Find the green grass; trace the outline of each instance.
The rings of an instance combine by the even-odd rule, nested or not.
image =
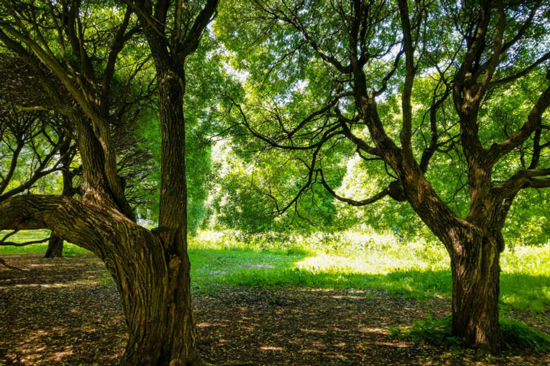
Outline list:
[[[349,231],[332,235],[315,234],[310,236],[288,235],[283,237],[273,234],[246,236],[231,231],[219,232],[205,231],[190,239],[189,250],[192,266],[193,287],[197,291],[213,291],[222,286],[249,286],[254,287],[287,286],[321,288],[344,288],[384,290],[394,295],[422,299],[451,296],[451,279],[448,254],[440,244],[422,239],[406,242],[389,233],[377,233],[364,230],[360,232]],[[502,255],[501,294],[501,307],[505,312],[511,309],[521,309],[544,313],[550,305],[550,244],[538,247],[518,246],[506,250]],[[24,247],[0,247],[0,255],[12,253],[45,253],[47,244]],[[18,232],[16,239],[22,241],[46,237],[48,232]],[[65,245],[65,255],[79,255],[90,252],[72,245]]]
[[[420,299],[451,296],[452,284],[447,251],[438,243],[424,240],[405,242],[388,233],[358,232],[349,231],[332,236],[313,236],[305,237],[294,235],[278,240],[270,235],[241,237],[239,233],[225,232],[202,232],[190,242],[193,278],[198,287],[209,289],[221,285],[246,286],[291,286],[325,288],[345,288],[386,290],[391,294]],[[543,246],[523,246],[506,249],[502,256],[501,293],[501,307],[504,313],[512,309],[520,309],[542,312],[550,308],[550,243]],[[241,267],[245,264],[259,265],[268,264],[274,268]],[[228,255],[227,262],[215,264],[215,258],[224,257]],[[205,265],[214,266],[210,270]]]
[[[515,348],[530,349],[545,352],[550,351],[550,336],[540,331],[533,329],[524,323],[511,320],[503,317],[500,322],[503,339],[506,346],[511,349]]]
[[[390,338],[409,339],[416,343],[426,343],[431,345],[449,348],[455,346],[459,346],[463,345],[463,339],[451,336],[452,326],[452,319],[450,316],[435,320],[429,316],[428,319],[416,321],[410,326],[401,327],[399,326],[392,326],[390,329]]]
[[[452,318],[450,316],[435,320],[431,318],[414,322],[411,327],[392,327],[390,331],[390,337],[405,339],[409,339],[416,343],[424,343],[449,348],[462,345],[462,340],[451,335],[452,325]],[[550,336],[542,332],[532,328],[524,323],[515,321],[505,318],[500,318],[500,324],[504,346],[510,349],[525,349],[546,352],[550,351]]]
[[[36,244],[21,247],[13,246],[0,246],[0,256],[6,254],[45,254],[48,246],[47,241],[46,243]],[[22,243],[32,241],[41,240],[49,237],[50,233],[49,230],[23,230],[5,240],[9,242]],[[63,255],[68,257],[81,255],[84,254],[89,254],[91,253],[87,250],[72,244],[64,243]],[[10,231],[0,231],[0,238],[2,238]]]

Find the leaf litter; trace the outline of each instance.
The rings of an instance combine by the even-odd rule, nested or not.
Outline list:
[[[205,362],[217,365],[550,365],[550,355],[516,350],[507,350],[497,357],[481,355],[472,350],[456,349],[449,350],[389,337],[392,327],[410,324],[417,320],[442,317],[450,314],[450,300],[436,298],[426,301],[421,301],[388,295],[385,291],[359,290],[330,290],[322,289],[225,287],[215,291],[194,294],[194,304],[198,333],[198,346]],[[122,358],[127,337],[124,318],[117,291],[110,281],[106,281],[106,268],[96,257],[86,256],[52,259],[45,259],[35,255],[10,255],[5,257],[10,264],[25,270],[21,271],[0,268],[0,365],[117,365]],[[547,315],[534,315],[528,312],[514,311],[509,315],[549,334],[550,328]]]

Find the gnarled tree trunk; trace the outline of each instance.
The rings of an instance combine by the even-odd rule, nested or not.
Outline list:
[[[501,346],[501,335],[499,321],[499,310],[498,306],[500,265],[499,266],[500,251],[494,239],[478,235],[453,242],[454,251],[451,257],[451,265],[453,286],[452,299],[452,334],[465,340],[466,345],[487,350],[491,352],[498,352]]]
[[[130,235],[128,245],[138,249],[139,254],[122,263],[106,260],[120,292],[128,325],[129,339],[124,358],[124,365],[196,365],[201,363],[195,342],[195,324],[191,304],[189,265],[188,258],[166,253],[163,241],[158,235],[138,228],[134,235]]]
[[[201,361],[196,348],[194,318],[192,314],[188,257],[168,252],[166,244],[166,232],[148,231],[120,213],[118,209],[60,196],[25,195],[17,196],[0,203],[0,228],[5,229],[33,229],[50,228],[54,234],[93,252],[104,261],[116,284],[121,297],[128,327],[129,339],[123,363],[131,366],[168,365],[200,365]]]
[[[129,331],[129,340],[124,361],[128,365],[196,365],[201,363],[195,342],[196,333],[191,304],[189,259],[187,253],[187,190],[185,173],[185,132],[183,100],[185,90],[184,65],[186,58],[196,50],[205,29],[215,14],[218,0],[190,3],[184,2],[123,0],[128,7],[120,25],[112,30],[112,41],[101,55],[105,56],[106,66],[97,67],[86,47],[88,32],[79,32],[81,1],[67,3],[62,9],[63,28],[57,36],[69,39],[68,50],[77,62],[66,68],[65,59],[58,59],[28,34],[24,19],[18,19],[16,29],[6,22],[1,27],[0,40],[36,70],[44,90],[50,94],[56,109],[65,114],[76,128],[83,175],[81,201],[69,197],[31,195],[14,197],[0,203],[0,229],[51,229],[53,234],[93,252],[103,260],[113,277],[121,295]],[[151,232],[135,223],[133,210],[125,195],[123,182],[118,172],[111,117],[117,116],[111,110],[116,97],[112,89],[118,56],[125,44],[139,29],[131,20],[133,12],[139,17],[153,57],[157,73],[159,112],[162,140],[160,206],[159,228]],[[74,100],[67,102],[64,93],[57,92],[60,85]],[[9,15],[18,18],[13,8]],[[30,13],[36,9],[29,6]],[[50,73],[42,72],[45,67]]]
[[[452,295],[452,335],[462,338],[467,346],[483,349],[496,354],[501,348],[501,338],[498,302],[499,296],[500,254],[504,248],[504,240],[502,234],[502,228],[513,198],[505,202],[492,196],[489,189],[473,190],[478,194],[472,200],[474,204],[469,216],[465,219],[459,218],[442,202],[415,162],[405,156],[401,159],[405,164],[399,166],[403,171],[400,177],[405,195],[419,216],[445,246],[450,256],[453,286]]]

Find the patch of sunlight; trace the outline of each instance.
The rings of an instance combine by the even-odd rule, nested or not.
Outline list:
[[[398,342],[400,343],[382,342],[374,342],[373,344],[378,346],[382,346],[400,348],[408,348],[411,346],[409,345],[404,343]]]
[[[300,329],[301,332],[307,333],[320,334],[324,335],[328,332],[326,330],[310,329]]]
[[[550,266],[547,264],[550,263],[550,242],[542,246],[517,246],[507,247],[503,253],[501,259],[501,267],[504,273],[519,273],[533,275],[550,275]]]
[[[307,257],[302,260],[295,263],[295,268],[303,271],[307,271],[313,274],[327,273],[350,274],[375,274],[384,275],[395,271],[407,269],[413,269],[421,272],[426,271],[446,270],[449,268],[447,263],[443,261],[435,263],[417,258],[405,256],[399,257],[389,257],[383,253],[377,252],[373,252],[368,258],[358,257],[353,258],[327,254],[322,254],[315,256]]]
[[[384,335],[389,333],[387,329],[379,328],[372,328],[366,327],[362,327],[358,329],[359,332],[364,333],[369,333],[384,334]]]
[[[294,267],[298,269],[307,271],[314,274],[323,273],[353,273],[357,274],[370,273],[380,273],[377,268],[370,263],[360,258],[349,258],[330,255],[316,255],[318,256],[308,257],[295,263]]]
[[[64,351],[58,352],[53,353],[47,360],[59,362],[63,360],[63,358],[73,355],[73,352],[72,347],[68,346]]]
[[[0,289],[17,288],[60,288],[71,287],[70,284],[64,284],[59,283],[55,284],[18,284],[10,286],[0,286]]]
[[[263,351],[284,351],[284,348],[280,347],[272,346],[261,346],[259,349]]]

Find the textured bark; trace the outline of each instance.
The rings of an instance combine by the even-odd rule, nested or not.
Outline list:
[[[93,202],[84,202],[67,197],[29,195],[12,198],[0,203],[0,229],[35,229],[48,228],[53,230],[54,234],[93,252],[104,261],[114,280],[120,293],[128,327],[129,339],[124,359],[125,365],[195,365],[200,363],[194,340],[194,322],[191,311],[191,301],[189,281],[189,260],[176,255],[167,253],[164,238],[165,232],[153,232],[141,227],[115,209],[106,208]]]
[[[157,235],[145,231],[142,238],[130,238],[134,246],[136,239],[143,243],[138,250],[143,254],[135,257],[130,263],[114,263],[111,271],[121,293],[129,331],[129,339],[124,359],[125,365],[199,365],[200,359],[195,346],[195,326],[192,313],[189,270],[189,261],[183,262],[179,256],[166,254],[163,240]]]
[[[169,337],[163,344],[163,357],[171,360],[174,365],[192,365],[201,363],[196,346],[196,328],[192,308],[190,284],[190,264],[187,251],[187,191],[185,157],[185,127],[183,111],[183,97],[185,90],[185,84],[183,70],[183,64],[174,70],[159,74],[159,110],[161,122],[162,146],[161,192],[163,192],[160,202],[160,229],[158,235],[162,242],[168,259],[168,265],[169,291],[167,295],[171,317],[169,324]]]
[[[477,116],[479,105],[473,102],[461,107],[459,114],[461,119],[461,141],[469,166],[468,178],[470,194],[470,213],[465,219],[459,218],[439,196],[424,174],[425,168],[429,161],[417,162],[410,148],[407,120],[412,109],[410,99],[403,97],[404,124],[401,136],[402,147],[398,147],[388,136],[378,113],[375,99],[367,93],[366,78],[363,69],[354,69],[356,82],[355,89],[355,102],[359,109],[363,111],[365,121],[377,149],[382,152],[383,159],[398,176],[398,181],[408,202],[423,221],[445,246],[451,258],[453,279],[453,334],[464,339],[467,346],[486,349],[495,353],[501,349],[501,337],[499,323],[498,299],[499,293],[499,256],[504,247],[501,232],[507,210],[502,208],[502,198],[493,194],[491,177],[492,165],[485,159],[485,152],[478,137]],[[407,71],[408,77],[413,77],[415,70],[408,64]],[[409,50],[406,56],[410,58],[412,54]]]
[[[495,354],[501,347],[501,339],[498,302],[499,294],[500,254],[504,248],[504,242],[501,231],[509,206],[504,207],[499,201],[492,196],[489,187],[485,188],[484,182],[490,179],[490,174],[478,168],[473,178],[476,189],[472,197],[472,208],[468,217],[464,220],[456,216],[440,199],[429,182],[425,178],[416,162],[403,158],[399,168],[406,174],[400,175],[408,201],[419,216],[446,247],[450,255],[453,284],[452,305],[453,335],[464,339],[466,345],[470,347],[482,348]]]
[[[47,258],[58,258],[63,256],[63,244],[64,240],[56,235],[52,234],[49,239],[48,243],[48,247],[44,257]]]
[[[186,57],[195,51],[204,30],[214,15],[219,0],[208,0],[194,18],[184,18],[188,10],[180,3],[176,3],[174,9],[174,18],[170,19],[167,3],[159,1],[154,5],[136,1],[124,0],[135,11],[142,25],[154,61],[158,82],[158,106],[160,121],[162,142],[161,161],[161,186],[159,228],[154,233],[161,241],[166,259],[167,273],[166,281],[168,285],[163,306],[168,313],[162,342],[154,345],[161,345],[160,357],[157,362],[164,365],[196,365],[202,363],[196,345],[196,328],[192,310],[190,284],[190,264],[187,252],[187,191],[185,157],[185,123],[183,109],[183,102],[186,84],[184,70]],[[147,340],[148,335],[140,333],[134,338],[138,349],[144,344],[146,348],[154,340]],[[134,364],[139,358],[128,357],[128,364]],[[169,23],[173,29],[168,30]]]
[[[499,261],[500,253],[491,240],[480,238],[475,238],[473,243],[467,243],[463,246],[465,251],[464,255],[454,255],[451,261],[453,284],[452,311],[453,319],[452,327],[453,335],[463,338],[467,346],[473,346],[486,349],[492,352],[497,352],[501,346],[501,335],[499,321],[498,299],[499,295],[499,278],[500,270]]]

